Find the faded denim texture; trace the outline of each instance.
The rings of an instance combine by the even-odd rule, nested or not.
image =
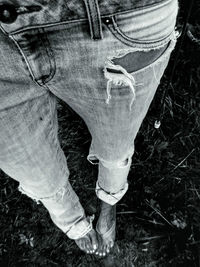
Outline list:
[[[94,164],[99,160],[99,171],[96,186],[97,197],[112,205],[116,204],[123,196],[128,189],[127,177],[130,169],[132,156],[134,152],[134,139],[147,112],[176,43],[175,28],[178,6],[177,0],[125,1],[90,1],[41,1],[7,1],[21,5],[41,5],[43,9],[37,13],[19,15],[16,21],[11,24],[1,24],[0,43],[0,168],[11,177],[20,182],[19,189],[32,198],[41,201],[48,210],[54,223],[72,239],[77,239],[83,236],[92,229],[92,217],[87,218],[76,194],[73,190],[68,180],[69,174],[66,159],[59,143],[57,133],[58,129],[56,109],[56,97],[61,98],[83,118],[92,136],[92,142],[87,160]],[[146,65],[141,62],[135,62],[131,59],[138,52],[143,54],[143,59],[157,53],[157,57]]]

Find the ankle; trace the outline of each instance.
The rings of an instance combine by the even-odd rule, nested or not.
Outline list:
[[[105,202],[101,201],[100,210],[101,212],[105,212],[103,211],[108,212],[116,208],[116,203],[115,205],[111,205]]]

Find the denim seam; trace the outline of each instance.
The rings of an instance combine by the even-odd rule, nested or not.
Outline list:
[[[112,193],[103,189],[99,184],[99,181],[97,181],[95,190],[97,197],[105,202],[106,202],[111,205],[114,205],[121,200],[122,197],[124,196],[128,189],[129,185],[128,181],[125,183],[123,188],[119,190],[115,193]],[[109,198],[110,196],[112,200],[110,202]],[[115,196],[119,196],[119,198],[117,197]],[[103,192],[103,196],[102,194]]]
[[[114,15],[122,14],[131,13],[135,11],[135,12],[142,11],[146,11],[146,9],[154,7],[159,7],[164,5],[171,1],[171,2],[175,0],[163,0],[162,2],[150,4],[151,5],[147,5],[140,7],[129,9],[128,9],[125,11],[109,14],[111,18]]]
[[[107,194],[115,198],[115,195],[123,191],[125,189],[123,188],[118,190],[118,192],[112,193],[108,191],[107,191],[102,187],[100,185],[98,180],[97,183],[97,184],[99,188],[96,189],[96,192],[101,191],[101,190],[105,192]],[[125,184],[129,185],[127,184],[129,184],[127,180]]]
[[[50,49],[50,44],[45,33],[44,34],[46,38],[46,42],[48,42],[48,46],[49,46],[47,49],[47,45],[45,45],[44,40],[45,39],[41,38],[40,39],[44,47],[47,54],[47,56],[49,60],[50,68],[50,72],[47,78],[46,83],[40,83],[39,80],[41,79],[37,79],[35,76],[30,63],[27,57],[24,52],[19,43],[15,38],[14,35],[9,35],[9,37],[14,43],[17,47],[20,53],[26,64],[24,65],[28,68],[28,72],[31,78],[35,84],[46,89],[44,86],[45,84],[51,80],[54,76],[56,72],[56,68],[55,57],[53,52],[51,48]],[[52,60],[50,56],[51,54],[53,59]],[[49,56],[49,54],[48,50],[49,48],[50,54]],[[42,32],[44,32],[43,28],[42,30],[41,28]],[[52,65],[52,61],[53,60],[53,68]],[[38,31],[40,30],[39,28]]]
[[[28,69],[29,73],[32,78],[32,79],[37,85],[41,86],[41,85],[37,83],[36,79],[33,73],[33,71],[28,60],[23,51],[23,50],[20,45],[14,37],[13,35],[8,36],[10,37],[13,42],[14,42],[23,58],[26,64],[26,66]]]
[[[86,5],[86,11],[87,9],[88,18],[90,29],[91,38],[93,39],[93,32],[94,34],[93,29],[93,24],[91,18],[91,12],[89,2],[87,0],[85,1]]]
[[[96,11],[97,17],[98,28],[94,27],[98,30],[98,35],[99,35],[97,39],[102,39],[102,29],[101,18],[99,9],[97,0],[94,0],[94,6],[96,7]]]
[[[101,18],[100,13],[98,7],[98,2],[97,4],[96,0],[92,0],[91,3],[87,0],[84,0],[88,17],[89,24],[90,28],[91,39],[95,40],[102,39],[101,21]],[[97,26],[96,24],[97,22]],[[93,11],[95,12],[92,12]]]
[[[167,36],[161,40],[155,40],[151,42],[148,42],[148,43],[144,41],[138,42],[140,41],[136,40],[124,35],[116,25],[115,27],[115,22],[112,16],[112,25],[107,25],[107,29],[112,33],[114,37],[118,39],[118,40],[126,45],[130,46],[134,48],[141,48],[146,49],[144,48],[151,49],[155,49],[165,45],[170,39],[173,33],[173,31]]]
[[[9,35],[17,34],[18,33],[23,32],[34,29],[41,28],[46,28],[56,26],[63,25],[71,23],[83,22],[87,22],[88,20],[88,18],[82,18],[78,19],[64,21],[61,21],[44,24],[30,26],[26,26],[13,31],[7,32],[2,25],[3,24],[0,24],[0,28],[4,34]],[[105,18],[114,16],[115,15],[125,14],[128,13],[140,10],[144,10],[146,8],[152,7],[158,5],[158,3],[154,3],[154,4],[144,6],[146,7],[141,7],[133,8],[121,11],[114,12],[107,14],[105,14],[101,15],[101,18]],[[165,0],[161,3],[163,3],[167,0]]]
[[[38,29],[39,32],[43,33],[43,36],[40,35],[40,39],[44,47],[49,61],[50,69],[48,76],[45,80],[42,80],[42,86],[51,80],[52,80],[55,75],[56,71],[56,66],[55,55],[52,49],[48,38],[46,33],[45,33],[44,29]],[[37,82],[39,82],[40,78]]]
[[[60,161],[61,166],[61,170],[64,177],[66,175],[63,164],[61,164],[62,162],[62,157],[64,157],[65,156],[63,151],[62,151],[59,143],[58,142],[58,138],[56,134],[54,129],[55,127],[53,128],[51,120],[50,119],[49,130],[49,135],[51,139],[51,145],[55,148],[56,154],[56,156],[59,163]],[[50,98],[48,98],[49,103],[48,108],[49,106],[49,113],[51,114],[51,118],[53,118],[54,120],[53,105]],[[56,128],[58,128],[58,124],[57,119],[56,117]],[[63,156],[62,154],[63,152]]]
[[[49,104],[47,105],[48,107],[49,113],[48,113],[52,119],[50,122],[47,127],[48,127],[49,133],[48,131],[48,136],[51,143],[51,147],[55,149],[56,156],[56,160],[61,164],[60,170],[63,177],[67,177],[68,171],[66,172],[65,166],[61,163],[63,163],[63,157],[65,157],[64,153],[61,149],[60,145],[58,141],[58,137],[55,131],[55,128],[59,128],[58,127],[57,115],[56,117],[56,122],[54,121],[54,125],[56,123],[56,124],[53,128],[52,121],[55,120],[55,115],[53,111],[54,109],[54,105],[56,105],[56,103],[54,104],[49,96],[48,99]],[[64,185],[61,187],[65,186],[65,183],[68,182],[68,179],[66,178]]]
[[[118,35],[121,37],[126,41],[128,41],[140,44],[144,44],[144,43],[148,45],[150,44],[154,44],[155,43],[164,41],[166,38],[170,37],[171,33],[167,36],[161,39],[157,40],[153,40],[149,42],[150,41],[145,42],[147,41],[140,41],[136,39],[134,39],[128,36],[127,37],[125,33],[123,33],[123,32],[118,26],[117,21],[115,17],[114,15],[112,18],[112,26],[114,27],[107,27],[112,31],[110,32],[114,32],[112,33]]]

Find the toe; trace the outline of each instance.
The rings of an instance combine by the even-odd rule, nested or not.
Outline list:
[[[100,257],[102,255],[102,251],[101,246],[99,247],[98,248],[97,252]]]
[[[106,256],[107,252],[107,246],[105,244],[103,247],[103,256]]]
[[[100,256],[103,257],[105,253],[104,250],[104,246],[102,246],[100,252]]]
[[[96,251],[98,247],[98,242],[96,233],[94,230],[90,233],[91,245],[91,250],[92,250]]]
[[[82,240],[82,246],[83,252],[84,250],[87,254],[89,252],[87,248],[85,240]]]
[[[85,242],[85,247],[87,251],[87,253],[91,253],[91,249],[92,251],[91,246],[91,245],[89,241],[87,239]]]
[[[114,241],[110,241],[109,245],[110,249],[113,248],[114,245]]]
[[[79,248],[83,251],[85,251],[85,246],[83,240],[77,240],[76,243]]]
[[[110,246],[107,245],[106,248],[106,253],[109,254],[110,252]]]

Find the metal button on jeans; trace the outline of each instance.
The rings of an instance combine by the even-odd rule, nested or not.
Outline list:
[[[17,8],[13,5],[6,4],[2,4],[1,6],[0,4],[0,21],[7,24],[13,23],[16,19],[18,15],[16,9]]]

